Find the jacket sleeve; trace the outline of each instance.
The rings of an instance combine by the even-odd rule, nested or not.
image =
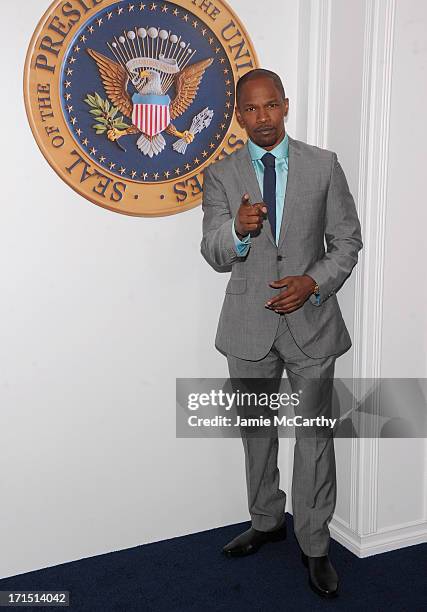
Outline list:
[[[236,248],[232,230],[233,220],[227,197],[224,189],[221,183],[214,175],[210,167],[204,171],[203,198],[202,202],[203,216],[203,237],[201,243],[201,253],[213,268],[229,266],[239,259]]]
[[[338,290],[350,274],[358,259],[358,252],[362,248],[361,229],[353,197],[350,192],[345,175],[335,153],[333,153],[330,183],[327,196],[325,227],[326,252],[324,256],[307,270],[306,274],[312,277],[319,286],[320,298],[316,303],[316,296],[310,295],[310,301],[315,305],[320,305]]]

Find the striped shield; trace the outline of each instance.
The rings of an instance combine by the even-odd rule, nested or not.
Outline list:
[[[165,104],[144,104],[138,103],[133,105],[132,123],[146,135],[152,137],[164,131],[170,122],[170,110],[169,103]]]

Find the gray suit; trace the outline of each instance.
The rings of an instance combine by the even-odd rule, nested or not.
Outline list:
[[[281,377],[285,366],[291,385],[301,388],[302,380],[318,382],[319,397],[309,393],[310,398],[301,409],[305,416],[326,415],[330,409],[331,384],[325,385],[322,381],[332,379],[335,358],[350,349],[351,341],[335,295],[353,269],[362,246],[360,226],[353,198],[336,154],[289,138],[288,180],[279,243],[275,243],[267,219],[257,235],[252,235],[250,250],[244,258],[237,255],[232,234],[232,223],[241,203],[242,195],[247,192],[252,203],[263,202],[247,146],[209,167],[204,174],[202,255],[215,269],[232,268],[218,325],[216,347],[227,355],[231,378]],[[296,431],[293,494],[295,531],[303,551],[312,557],[326,554],[329,541],[328,523],[335,507],[335,466],[332,436],[318,431],[308,438],[303,432]],[[254,527],[266,531],[276,528],[283,519],[285,495],[278,487],[277,450],[277,430],[267,439],[249,439],[242,430],[246,461],[249,507]],[[320,290],[320,305],[313,295],[298,310],[282,316],[264,307],[266,301],[282,290],[270,288],[268,283],[286,276],[308,274],[318,283]]]
[[[233,265],[219,322],[215,346],[224,352],[245,359],[257,360],[266,355],[272,345],[278,327],[280,316],[264,307],[265,302],[280,291],[269,287],[268,282],[290,275],[310,274],[320,286],[321,305],[316,307],[314,295],[300,308],[285,317],[297,344],[309,357],[321,357],[342,354],[350,348],[351,341],[342,317],[335,294],[349,275],[357,260],[357,254],[362,245],[358,216],[344,174],[335,154],[306,144],[289,137],[289,164],[287,188],[279,244],[275,244],[267,219],[259,235],[252,238],[252,245],[246,258],[239,258],[234,247],[231,226],[245,192],[249,193],[252,203],[261,202],[262,198],[247,146],[205,170],[203,206],[204,213],[201,251],[210,264],[219,267]],[[325,254],[324,237],[329,248]]]

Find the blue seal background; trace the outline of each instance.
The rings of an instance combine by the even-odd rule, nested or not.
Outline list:
[[[157,10],[150,11],[151,3],[146,3],[146,10],[140,11],[140,2],[134,4],[134,11],[130,12],[128,3],[119,2],[101,10],[80,29],[69,46],[63,62],[61,78],[61,97],[63,111],[71,132],[81,148],[89,154],[93,146],[97,151],[96,155],[91,155],[99,164],[118,176],[146,183],[180,179],[187,174],[193,173],[197,166],[194,162],[195,157],[200,160],[200,165],[216,153],[232,121],[235,99],[235,85],[231,65],[222,44],[206,23],[192,13],[170,2],[157,3]],[[184,114],[172,121],[178,130],[183,131],[190,128],[193,117],[207,107],[215,112],[210,126],[197,135],[184,155],[173,150],[172,145],[178,139],[163,132],[166,143],[165,149],[158,155],[150,158],[139,151],[136,144],[140,134],[123,136],[119,142],[127,151],[122,151],[116,143],[109,141],[106,134],[97,135],[92,126],[96,123],[96,118],[88,112],[92,109],[84,101],[88,93],[93,95],[95,91],[104,99],[108,99],[96,63],[85,50],[90,47],[117,62],[107,45],[126,31],[141,27],[148,29],[152,26],[170,31],[197,50],[190,63],[213,57],[215,61],[206,70],[194,102]],[[136,91],[130,83],[127,92],[132,96]],[[168,93],[173,101],[175,93],[173,85]],[[167,13],[160,11],[165,4],[169,8]],[[171,14],[175,7],[179,12],[178,17]],[[181,18],[185,13],[189,16],[188,23]],[[70,77],[66,74],[68,67],[74,71]],[[83,34],[87,37],[86,43],[79,40]],[[70,121],[74,116],[78,120],[74,126]],[[109,21],[106,15],[113,11],[113,16]],[[67,102],[65,96],[69,92],[72,98]],[[66,109],[70,104],[74,108],[71,113]],[[71,82],[71,87],[65,88],[65,81]],[[116,163],[115,169],[110,169],[110,162]],[[100,27],[97,21],[101,17],[104,21]],[[193,20],[198,22],[197,29],[192,26]],[[86,137],[89,141],[86,147],[82,143]],[[154,181],[154,172],[159,174],[158,180]],[[175,174],[175,168],[180,168],[180,175]],[[163,175],[166,171],[170,172],[169,179]],[[122,15],[118,15],[118,7],[123,9]],[[201,32],[202,27],[207,30],[204,37]],[[213,45],[209,45],[209,37],[214,39]],[[220,47],[221,51],[216,55],[215,47]],[[229,113],[228,119],[223,118],[225,111]],[[125,123],[131,124],[131,120],[124,117]],[[88,29],[91,25],[94,29],[92,35]],[[126,168],[126,173],[120,173],[120,168]],[[207,151],[209,156],[203,157],[202,152]],[[132,178],[131,171],[136,171],[137,175]],[[82,131],[80,137],[76,132],[77,128]],[[141,178],[143,173],[148,173],[146,179]],[[209,147],[210,143],[215,143],[215,149]],[[220,63],[220,57],[225,58],[225,63]],[[226,79],[232,82],[228,85],[224,84]],[[230,109],[225,106],[227,102],[231,103]],[[104,162],[99,162],[102,156],[106,158]],[[231,96],[226,95],[227,90],[232,92]],[[76,46],[80,48],[79,52],[74,51]],[[77,61],[70,63],[72,56]],[[225,129],[221,129],[221,124],[226,124]],[[218,140],[215,134],[222,134]],[[224,75],[224,69],[228,69],[228,73]],[[184,167],[190,163],[190,169]]]

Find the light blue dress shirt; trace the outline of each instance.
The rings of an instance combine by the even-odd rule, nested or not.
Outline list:
[[[287,133],[283,140],[273,149],[269,152],[276,157],[276,244],[278,244],[285,201],[285,197],[288,174],[288,159],[289,141]],[[249,139],[248,142],[248,149],[257,178],[261,193],[263,193],[264,169],[264,165],[261,159],[267,151]],[[236,251],[239,256],[244,257],[248,252],[250,245],[250,237],[249,233],[242,241],[237,236],[233,222],[232,229]]]
[[[276,244],[278,245],[282,219],[285,202],[285,197],[288,175],[288,163],[289,141],[287,133],[284,139],[273,149],[269,152],[276,157],[276,240]],[[263,193],[264,165],[261,159],[267,151],[249,139],[248,142],[248,149],[260,188],[261,193]],[[250,247],[250,233],[241,240],[237,237],[235,229],[235,218],[232,225],[232,231],[237,254],[241,257],[246,256]],[[316,295],[316,303],[320,304],[320,295]]]

